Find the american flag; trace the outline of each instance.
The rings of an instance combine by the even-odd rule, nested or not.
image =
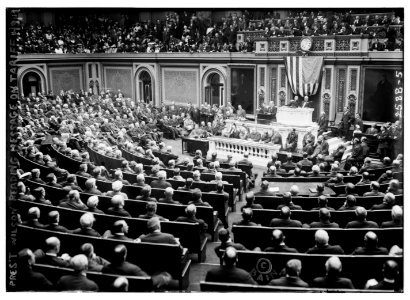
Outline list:
[[[284,59],[285,61],[286,68],[288,80],[293,93],[302,97],[307,96],[315,95],[318,90],[319,85],[321,80],[323,63],[323,57],[313,57],[305,56],[301,57],[295,56],[289,56]]]

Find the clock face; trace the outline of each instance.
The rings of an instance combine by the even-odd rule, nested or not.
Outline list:
[[[301,40],[300,45],[301,50],[306,51],[310,50],[312,46],[312,40],[309,38],[305,38]]]

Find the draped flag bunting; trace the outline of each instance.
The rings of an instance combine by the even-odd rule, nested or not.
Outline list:
[[[290,56],[285,58],[285,62],[288,80],[293,93],[302,97],[307,96],[315,95],[318,90],[319,85],[321,80],[323,63],[323,57],[312,57],[306,56],[300,57],[294,56]]]

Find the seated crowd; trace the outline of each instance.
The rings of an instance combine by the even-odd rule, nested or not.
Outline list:
[[[403,29],[391,25],[402,25],[401,18],[393,13],[388,15],[369,14],[364,16],[354,15],[351,10],[339,12],[335,11],[288,11],[288,18],[283,18],[268,11],[265,16],[258,16],[263,20],[257,21],[253,20],[253,11],[244,10],[240,13],[234,13],[226,17],[207,17],[198,12],[188,11],[167,13],[163,19],[158,19],[154,22],[149,19],[144,22],[132,22],[130,14],[123,14],[117,19],[110,19],[103,15],[62,15],[55,25],[47,24],[23,24],[22,31],[17,38],[18,53],[123,53],[127,52],[136,53],[181,52],[234,52],[238,51],[249,52],[254,51],[254,44],[250,37],[236,47],[237,31],[247,31],[264,30],[265,37],[303,36],[350,35],[368,35],[372,40],[371,50],[403,50]]]
[[[179,222],[199,224],[201,235],[207,235],[212,225],[197,216],[200,207],[213,208],[208,202],[202,200],[203,192],[200,188],[206,173],[213,176],[211,193],[220,193],[227,204],[231,195],[224,190],[230,184],[224,180],[234,173],[244,173],[246,180],[236,187],[237,195],[254,187],[256,174],[252,172],[252,163],[247,152],[242,161],[234,161],[232,157],[220,160],[215,152],[207,159],[199,149],[193,159],[179,159],[163,141],[164,134],[174,139],[181,136],[200,135],[224,134],[224,119],[233,115],[233,106],[216,108],[213,122],[199,126],[202,111],[190,104],[186,107],[169,106],[155,107],[141,102],[133,103],[122,97],[108,93],[95,96],[85,93],[77,94],[61,92],[58,96],[40,94],[20,99],[18,106],[18,127],[16,148],[20,156],[18,200],[30,201],[34,205],[27,211],[19,211],[22,224],[29,227],[97,238],[139,243],[163,243],[184,246],[174,235],[161,231],[161,222]],[[377,228],[403,228],[403,209],[399,200],[403,193],[400,181],[394,177],[403,172],[403,155],[399,154],[393,161],[388,157],[383,158],[381,164],[361,153],[364,163],[361,167],[351,160],[347,169],[342,157],[328,151],[326,139],[320,134],[312,154],[303,153],[303,159],[295,163],[289,155],[283,165],[275,153],[267,165],[260,188],[245,194],[246,203],[241,210],[243,220],[231,225],[259,227],[259,220],[254,220],[254,211],[265,209],[255,201],[255,197],[266,196],[282,199],[276,209],[280,215],[271,219],[272,239],[270,247],[249,249],[256,251],[297,253],[301,251],[286,246],[284,233],[277,227],[315,228],[314,247],[307,249],[306,254],[323,254],[344,255],[346,251],[339,245],[329,244],[329,235],[326,229],[343,227],[332,221],[332,214],[338,212],[329,204],[334,195],[345,198],[345,204],[336,210],[343,211],[350,210],[355,212],[355,216],[344,228],[368,228],[363,245],[358,245],[351,255],[400,255],[401,250],[397,245],[390,249],[378,244]],[[121,243],[116,246],[110,261],[95,254],[92,244],[84,244],[78,252],[59,256],[60,242],[57,237],[51,236],[45,241],[46,249],[22,249],[19,254],[23,279],[31,278],[33,285],[27,285],[28,290],[77,290],[98,291],[99,286],[87,278],[87,270],[126,276],[148,276],[138,265],[127,262],[127,247]],[[218,214],[224,227],[218,233],[221,245],[214,250],[222,259],[223,265],[207,273],[205,281],[257,284],[248,272],[236,267],[237,251],[247,251],[246,247],[233,241],[225,215]],[[341,277],[341,262],[337,255],[326,261],[326,276],[312,279],[308,284],[298,277],[302,264],[297,259],[288,261],[284,272],[271,281],[270,285],[330,288],[355,288],[350,279]],[[133,238],[129,237],[129,226],[126,221],[136,213],[127,210],[127,201],[146,201],[145,211],[138,214],[138,219],[146,219],[147,233]],[[319,205],[311,210],[317,211],[317,220],[308,224],[292,218],[292,212],[305,209],[291,201],[299,197],[316,197]],[[388,260],[384,263],[384,281],[369,281],[366,287],[372,289],[394,289],[399,267],[395,261]],[[35,263],[72,268],[75,274],[61,277],[54,287],[42,274],[32,270]],[[174,197],[176,191],[191,191],[182,216],[173,219],[164,214],[157,214],[157,207],[162,204],[181,205]],[[77,228],[64,226],[66,220],[60,220],[59,208],[82,211]],[[155,288],[175,289],[175,279],[169,273],[151,274]],[[310,194],[301,193],[297,177],[324,178]],[[108,230],[98,232],[95,228],[95,216],[104,214],[119,217]],[[289,177],[289,182],[296,180],[289,190],[280,193],[270,187],[269,181],[280,177]],[[390,218],[378,223],[367,219],[367,210],[372,211],[389,210]],[[368,209],[356,204],[358,197],[376,197],[381,200]],[[109,160],[120,161],[120,166],[112,170],[95,161],[96,156]],[[77,163],[78,169],[70,173],[72,166],[59,164],[57,154]],[[67,196],[62,199],[49,199],[48,188],[64,191]],[[113,289],[124,291],[127,287],[127,278],[119,277],[113,284]],[[48,214],[48,224],[41,223],[42,207],[53,207]],[[110,198],[110,208],[99,209],[99,200],[103,197]],[[141,189],[135,198],[126,193],[128,185]],[[162,191],[161,198],[151,194],[154,188]],[[238,168],[241,164],[251,168],[248,174]],[[367,188],[362,196],[355,192],[360,186]],[[382,174],[376,178],[372,177],[373,171],[382,169]],[[174,180],[182,184],[177,189],[172,186]],[[127,152],[136,160],[124,159]],[[256,134],[251,132],[248,139],[257,139]],[[124,174],[133,174],[132,179],[124,178]],[[340,187],[343,191],[328,194]],[[354,177],[358,179],[355,185],[350,180]],[[109,183],[110,188],[102,188],[104,183]],[[275,133],[268,142],[274,143]],[[87,193],[86,203],[81,199]],[[238,107],[237,115],[243,115]],[[174,176],[168,179],[168,171]],[[27,186],[36,187],[31,191]],[[292,147],[290,140],[287,149]]]

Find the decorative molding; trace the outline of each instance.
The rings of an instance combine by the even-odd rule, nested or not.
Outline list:
[[[18,86],[20,94],[23,92],[23,79],[26,74],[30,72],[34,72],[34,73],[38,74],[41,80],[41,86],[42,90],[46,92],[50,89],[47,81],[46,70],[46,65],[40,64],[42,65],[35,65],[30,64],[18,68],[17,74],[17,78]]]

